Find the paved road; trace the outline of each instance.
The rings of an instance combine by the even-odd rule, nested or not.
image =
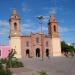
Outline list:
[[[15,74],[18,75],[40,75],[38,74],[39,72],[40,71],[44,71],[48,73],[48,75],[75,75],[75,56],[74,58],[68,57],[70,58],[62,57],[50,57],[52,58],[47,59],[49,58],[45,58],[43,61],[40,59],[25,59],[21,60],[24,64],[25,68],[17,73]],[[25,69],[26,71],[24,71]],[[27,70],[26,69],[27,67]],[[36,73],[37,73],[37,74],[36,74]]]

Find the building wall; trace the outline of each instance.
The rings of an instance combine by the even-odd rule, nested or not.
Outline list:
[[[46,49],[50,50],[49,51],[49,55],[53,54],[52,53],[51,46],[51,38],[47,37],[44,37],[46,36],[42,34],[42,35],[39,33],[35,33],[37,34],[32,34],[29,36],[22,36],[21,39],[21,43],[22,57],[24,58],[28,57],[26,54],[26,50],[29,49],[30,57],[31,57],[35,58],[36,56],[36,49],[38,49],[39,47],[40,51],[40,57],[42,57],[42,53],[43,53],[43,57],[46,57]],[[26,45],[27,42],[29,42],[29,46]],[[46,46],[46,42],[48,42],[48,46]],[[37,43],[37,39],[38,37],[38,41]],[[42,41],[41,42],[41,40],[42,40]],[[42,44],[41,45],[41,43],[42,43]]]
[[[52,38],[52,52],[53,56],[61,56],[61,47],[60,38]]]
[[[51,44],[52,46],[51,42],[51,38],[49,37],[45,37],[44,40],[44,57],[46,57],[46,49],[49,49],[49,56],[52,56],[52,48]],[[46,44],[48,41],[48,47]]]
[[[21,58],[21,37],[11,37],[10,40],[10,47],[11,49],[15,49],[16,52],[15,57],[20,58]]]
[[[10,46],[0,46],[0,58],[7,58],[8,54],[9,54]]]
[[[31,38],[29,37],[21,37],[21,47],[22,57],[24,58],[28,57],[26,55],[26,50],[29,49],[30,53],[30,57],[32,53],[31,48]],[[26,46],[26,42],[29,42],[29,46]]]

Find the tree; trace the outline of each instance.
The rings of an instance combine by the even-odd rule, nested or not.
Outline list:
[[[69,45],[63,41],[61,43],[61,52],[66,54],[71,53],[69,54],[74,55],[75,51],[75,48],[73,46]]]
[[[63,41],[61,41],[61,52],[63,53],[64,52],[68,52],[69,48],[68,44],[67,44]]]
[[[15,68],[24,67],[23,63],[19,61],[18,60],[16,57],[13,56],[17,53],[16,52],[13,48],[9,53],[8,57],[4,59],[0,59],[1,64],[5,64],[7,68]],[[0,64],[0,69],[2,67]]]
[[[0,75],[12,75],[12,73],[9,68],[12,67],[13,68],[24,67],[21,61],[20,63],[17,59],[17,58],[13,60],[14,56],[16,53],[16,52],[13,48],[9,53],[8,57],[4,59],[0,59]]]
[[[11,49],[10,53],[9,51],[8,59],[11,60],[13,57],[14,59],[14,56],[16,53],[15,49]]]
[[[15,49],[12,49],[9,54],[7,58],[8,58],[7,65],[7,67],[16,68],[20,67],[24,67],[22,63],[23,62],[17,61],[19,60],[15,57],[14,56],[16,53]]]
[[[11,49],[11,51],[9,53],[8,58],[7,56],[8,60],[7,65],[8,67],[12,67],[12,61],[13,63],[12,58],[13,60],[14,56],[16,53],[15,49]]]

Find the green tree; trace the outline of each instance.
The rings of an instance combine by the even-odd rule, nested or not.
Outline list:
[[[61,43],[61,49],[62,53],[68,54],[68,52],[73,55],[74,55],[75,51],[75,48],[73,46],[69,45],[63,41]]]
[[[14,56],[16,53],[15,49],[11,49],[11,51],[10,51],[8,56],[7,59],[8,57],[7,65],[8,67],[12,67],[12,61],[13,63],[12,58],[13,60]]]
[[[18,61],[19,60],[15,57],[13,56],[17,53],[16,52],[13,48],[9,53],[8,57],[4,59],[0,59],[1,64],[5,64],[7,68],[11,68],[9,67],[14,68],[24,67],[22,62]],[[0,64],[0,69],[2,67]]]
[[[49,75],[44,71],[39,72],[40,74],[41,75]]]
[[[17,68],[20,67],[24,67],[22,63],[23,62],[17,61],[19,60],[15,57],[14,56],[16,53],[15,49],[12,49],[9,54],[7,58],[8,58],[7,67]]]
[[[11,59],[15,57],[14,56],[16,53],[15,49],[13,49],[9,52],[8,59],[9,60],[13,60]]]
[[[68,44],[66,44],[63,40],[61,43],[61,52],[63,53],[64,52],[68,52],[69,48]]]

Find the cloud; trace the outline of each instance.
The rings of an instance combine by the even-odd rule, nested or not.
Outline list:
[[[3,29],[0,31],[0,35],[9,35],[9,29]]]
[[[27,18],[26,22],[21,24],[21,30],[22,34],[27,35],[25,34],[30,34],[32,31],[32,33],[36,33],[41,32],[41,26],[37,21],[36,25],[32,20],[28,19]],[[43,24],[42,28],[43,30],[43,32],[47,32],[47,25]],[[46,17],[48,17],[47,15]]]
[[[22,23],[22,28],[24,28],[29,29],[31,26],[29,24],[25,23],[23,25]]]
[[[0,28],[1,32],[0,30],[0,35],[4,35],[9,33],[9,25],[8,21],[4,20],[0,20]]]
[[[21,30],[22,34],[28,34],[32,32],[32,29],[33,31],[35,27],[34,26],[35,23],[33,22],[29,19],[27,19],[26,22],[21,24]]]
[[[27,23],[25,23],[21,24],[21,30],[22,34],[27,35],[31,33],[32,31],[32,33],[36,33],[41,32],[41,26],[40,25],[36,26],[34,25],[38,25],[30,21]],[[43,25],[42,30],[43,28],[43,32],[47,32],[47,26],[45,25]]]
[[[49,15],[55,15],[57,13],[57,9],[55,8],[51,8],[49,12]]]
[[[0,32],[0,35],[5,35],[5,32]]]
[[[75,31],[75,28],[71,28],[65,27],[59,27],[59,31],[62,32],[68,32]]]
[[[57,9],[59,8],[55,7],[53,8],[51,7],[52,8],[47,7],[45,7],[43,8],[44,12],[45,10],[49,12],[49,15],[55,15],[57,13]]]
[[[63,13],[61,12],[66,13],[62,11],[66,8],[63,8],[63,5],[60,4],[60,5],[53,7],[44,7],[42,8],[43,10],[48,12],[49,15],[56,15],[58,13]],[[66,12],[67,12],[67,11],[66,10]],[[71,12],[71,11],[70,10],[70,12]]]
[[[0,20],[0,26],[6,26],[10,24],[5,20]]]
[[[24,3],[22,5],[22,11],[25,12],[30,11],[32,10],[28,8],[28,4]]]
[[[24,12],[28,10],[28,5],[23,3],[22,8],[22,9]]]

